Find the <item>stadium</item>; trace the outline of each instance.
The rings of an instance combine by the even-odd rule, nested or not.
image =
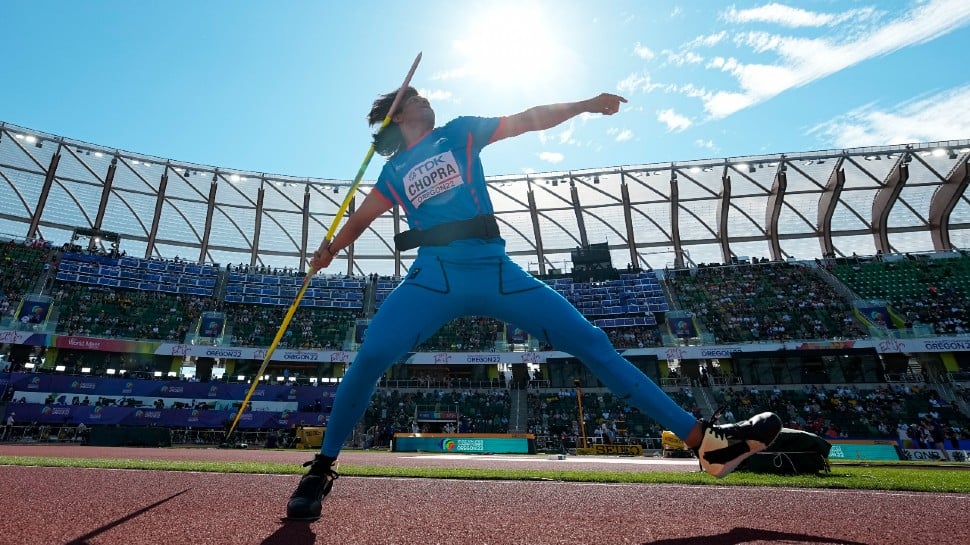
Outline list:
[[[149,543],[174,519],[147,514],[191,490],[231,488],[255,501],[288,494],[269,463],[294,465],[320,445],[335,390],[367,331],[369,320],[410,268],[416,255],[396,250],[392,239],[406,227],[397,209],[378,220],[326,273],[314,276],[275,352],[274,335],[305,278],[306,249],[323,237],[353,183],[343,180],[303,179],[194,164],[113,149],[3,123],[0,127],[2,344],[3,431],[0,456],[55,456],[76,456],[75,448],[86,449],[99,468],[152,469],[173,455],[182,469],[206,468],[213,461],[259,465],[260,476],[221,479],[187,471],[147,486],[148,472],[127,472],[113,485],[88,481],[95,473],[72,473],[69,497],[98,489],[104,511],[56,500],[49,508],[94,522],[80,539],[73,524],[44,524],[40,539]],[[563,295],[608,334],[615,348],[698,418],[718,411],[733,422],[767,409],[781,414],[786,427],[825,437],[827,459],[878,461],[907,459],[932,464],[966,464],[970,363],[967,311],[970,285],[968,141],[751,156],[488,178],[497,220],[514,260]],[[605,468],[637,474],[697,469],[682,442],[608,390],[578,360],[513,325],[479,315],[451,321],[384,375],[341,460],[377,471],[425,471],[413,465],[444,464],[445,469],[485,463],[503,473],[540,470],[543,457],[599,474]],[[367,501],[330,500],[330,516],[353,522],[360,543],[454,537],[446,528],[460,528],[476,515],[472,497],[492,489],[491,483],[452,481],[421,492],[427,480],[365,479],[354,487]],[[507,511],[507,502],[488,502],[490,512],[519,521],[493,538],[508,543],[527,519],[554,517],[573,502],[556,498],[587,498],[574,508],[603,519],[641,498],[640,488],[579,490],[564,482],[543,489],[539,500],[524,482],[513,493],[529,507]],[[700,487],[663,491],[672,499],[595,535],[610,538],[684,516],[683,504],[697,520],[708,514]],[[764,529],[707,525],[722,542],[823,539],[774,517]],[[225,521],[214,538],[177,514],[179,529],[215,542],[242,542],[269,531],[257,516]],[[374,498],[390,492],[437,499],[411,503],[410,512],[373,534]],[[870,513],[960,512],[961,493],[871,508]],[[723,501],[756,504],[764,499],[810,510],[786,490],[729,488],[717,494]],[[262,543],[310,543],[316,540],[306,523],[281,525]],[[817,534],[871,536],[879,531],[840,528],[824,517],[805,515]],[[9,478],[53,483],[56,468],[17,467]],[[790,467],[768,462],[770,468],[812,473],[794,459],[819,459],[819,453],[785,452]],[[448,511],[420,530],[403,523],[427,515],[422,509]],[[566,536],[547,525],[533,539],[562,543]],[[153,505],[125,514],[131,502],[150,500],[134,490],[155,491]],[[832,509],[849,509],[861,500],[849,494],[830,500]],[[16,495],[31,502],[46,488],[14,486]],[[241,414],[235,443],[224,444],[227,423]],[[348,214],[371,186],[355,187]],[[269,349],[268,369],[253,384]]]
[[[967,310],[970,300],[970,200],[967,196],[969,141],[951,141],[871,148],[801,152],[488,178],[499,225],[514,260],[565,296],[608,335],[618,350],[699,417],[725,406],[739,419],[766,407],[784,414],[785,424],[834,439],[895,441],[915,456],[941,456],[921,429],[929,414],[947,431],[952,457],[964,456],[970,358]],[[217,442],[227,417],[237,409],[305,275],[306,249],[324,236],[352,182],[245,172],[120,151],[3,123],[0,133],[0,233],[4,233],[4,403],[22,424],[13,434],[42,440],[76,435],[72,427],[148,423],[172,430],[175,443]],[[510,324],[473,315],[448,324],[386,373],[353,446],[387,445],[396,431],[534,434],[536,449],[554,451],[584,443],[630,443],[660,449],[659,426],[609,394],[577,360]],[[271,434],[295,442],[294,427],[324,425],[332,393],[366,332],[368,320],[408,269],[415,255],[394,250],[393,236],[406,228],[396,207],[355,243],[326,274],[316,276],[261,380],[264,385],[241,424],[251,444],[263,444]],[[577,391],[585,391],[586,421],[576,421]],[[348,214],[370,186],[357,186]]]
[[[0,4],[8,46],[0,89],[0,487],[4,492],[0,545],[313,544],[893,544],[959,541],[970,514],[970,134],[970,86],[956,61],[970,39],[970,2],[963,0],[880,2],[486,2],[108,2]]]

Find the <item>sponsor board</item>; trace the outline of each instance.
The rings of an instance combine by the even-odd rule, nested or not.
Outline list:
[[[642,456],[644,451],[642,446],[638,445],[616,444],[597,444],[589,448],[576,448],[576,455],[615,455],[638,456]]]
[[[946,450],[946,458],[943,451],[935,449],[902,449],[904,460],[917,461],[939,461],[964,462],[968,462],[968,452],[964,450]]]
[[[832,445],[829,454],[829,459],[853,460],[899,460],[900,458],[895,445],[882,443],[852,443],[831,441]]]

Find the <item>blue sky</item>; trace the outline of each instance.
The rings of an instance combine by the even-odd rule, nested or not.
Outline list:
[[[163,2],[3,0],[0,4],[0,24],[5,46],[0,61],[0,121],[105,146],[177,160],[250,171],[348,180],[354,177],[371,141],[365,117],[373,98],[398,86],[418,51],[424,54],[412,84],[432,100],[439,124],[459,115],[506,115],[540,104],[581,99],[609,90],[630,99],[616,117],[581,116],[554,129],[497,143],[483,154],[487,175],[570,170],[761,154],[970,138],[970,84],[965,55],[970,49],[970,2],[964,0],[873,1],[693,2],[614,0],[419,1],[167,1]],[[364,178],[372,181],[383,159],[377,157]]]

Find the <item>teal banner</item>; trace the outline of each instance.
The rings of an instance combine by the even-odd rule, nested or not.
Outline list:
[[[842,460],[899,461],[900,457],[896,447],[890,444],[871,444],[841,443],[833,441],[829,455],[829,459]]]
[[[522,437],[499,438],[491,437],[486,438],[454,436],[440,436],[433,437],[395,436],[393,442],[393,452],[400,452],[463,453],[477,454],[486,453],[530,453],[530,443],[529,439]]]

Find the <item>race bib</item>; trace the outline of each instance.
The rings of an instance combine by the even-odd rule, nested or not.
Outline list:
[[[450,150],[441,154],[428,159],[414,166],[404,177],[406,195],[408,199],[415,208],[419,207],[424,201],[462,185],[462,180],[457,162]]]

